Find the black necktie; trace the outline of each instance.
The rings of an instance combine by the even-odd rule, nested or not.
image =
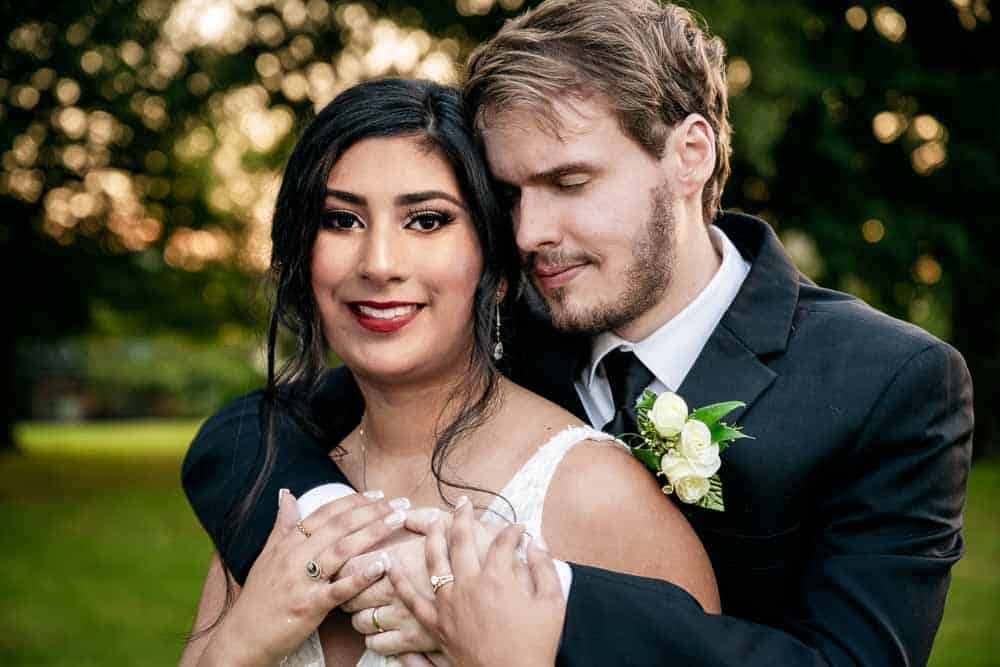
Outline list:
[[[615,350],[605,356],[602,362],[610,385],[615,408],[615,415],[601,430],[613,435],[619,435],[636,432],[636,401],[654,378],[653,373],[630,351]]]

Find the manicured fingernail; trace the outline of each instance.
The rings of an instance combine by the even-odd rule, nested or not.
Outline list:
[[[429,513],[428,525],[431,525],[435,523],[440,519],[441,515],[441,510],[437,508],[432,508]]]
[[[411,506],[410,500],[404,497],[399,497],[401,498],[396,498],[389,501],[389,505],[392,509],[397,510],[405,510],[410,508]]]
[[[469,498],[463,495],[458,497],[455,502],[455,510],[459,509],[469,502]]]
[[[380,499],[384,497],[384,492],[380,490],[368,490],[370,491],[365,491],[362,495],[367,498],[372,499]]]
[[[541,534],[537,536],[533,538],[533,542],[537,548],[547,552],[548,550],[547,544]]]
[[[382,561],[384,571],[387,572],[391,569],[392,565],[392,561],[390,555],[387,553],[383,553],[378,560]]]
[[[368,565],[364,570],[364,576],[370,579],[374,579],[382,575],[385,570],[385,564],[381,556],[380,557]]]
[[[406,517],[406,512],[398,510],[387,516],[384,520],[385,524],[391,526],[396,526],[401,525],[405,523]]]
[[[285,494],[289,493],[289,489],[285,488],[280,488],[278,494],[278,503],[282,502],[283,499]]]

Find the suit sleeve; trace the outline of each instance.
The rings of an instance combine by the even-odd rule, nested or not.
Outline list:
[[[192,442],[182,465],[181,477],[184,490],[195,513],[212,540],[224,563],[239,583],[243,584],[249,570],[270,534],[277,511],[277,495],[280,488],[287,488],[297,497],[311,489],[330,482],[349,483],[328,455],[328,451],[290,416],[276,411],[274,466],[256,502],[249,506],[245,521],[240,522],[237,517],[239,502],[245,499],[263,467],[265,459],[260,414],[263,394],[256,392],[236,400],[208,419],[202,426]]]
[[[961,516],[970,461],[973,420],[971,380],[962,357],[946,344],[936,343],[911,356],[887,386],[859,430],[856,442],[846,448],[827,476],[830,485],[815,492],[811,512],[816,524],[813,551],[802,570],[795,600],[773,627],[723,615],[706,615],[689,595],[671,584],[576,565],[557,665],[655,664],[753,666],[793,665],[854,666],[925,665],[942,615],[951,569],[962,553]]]

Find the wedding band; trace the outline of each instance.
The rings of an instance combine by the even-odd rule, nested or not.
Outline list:
[[[433,593],[436,594],[440,588],[448,584],[453,583],[455,579],[452,574],[447,574],[445,575],[433,575],[430,577],[430,581]]]
[[[301,520],[296,522],[295,526],[300,533],[306,538],[310,538],[312,533],[305,528]]]
[[[315,580],[320,580],[323,576],[322,568],[315,560],[309,560],[306,564],[306,573],[309,578]]]
[[[376,607],[372,609],[371,620],[374,627],[377,633],[381,633],[385,631],[381,625],[378,619],[378,613],[381,607]]]

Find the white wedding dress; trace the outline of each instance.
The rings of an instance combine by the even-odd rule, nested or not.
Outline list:
[[[542,445],[537,451],[514,475],[500,493],[515,507],[517,521],[524,524],[531,535],[540,535],[544,504],[550,482],[559,464],[571,447],[585,440],[608,442],[624,447],[611,436],[587,426],[567,428]],[[296,652],[286,657],[279,667],[325,667],[325,661],[318,635],[315,631]],[[514,519],[507,504],[499,496],[481,516],[482,521],[504,526]],[[402,664],[397,659],[384,657],[366,648],[356,667],[396,667]]]

